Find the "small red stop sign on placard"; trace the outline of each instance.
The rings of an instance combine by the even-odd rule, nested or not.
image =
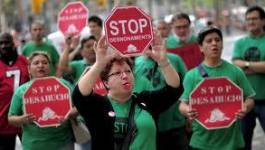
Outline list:
[[[100,95],[104,96],[108,94],[108,92],[104,85],[103,81],[99,78],[98,78],[93,88],[94,92]]]
[[[132,6],[128,6],[126,7],[116,7],[111,14],[106,20],[104,26],[105,24],[105,29],[107,40],[110,45],[113,49],[117,50],[122,54],[128,56],[134,56],[142,54],[146,47],[150,45],[150,44],[153,39],[153,33],[152,29],[151,18],[143,11],[140,8]]]
[[[71,96],[70,89],[54,77],[47,77],[49,78],[38,79],[34,80],[31,86],[26,90],[24,95],[23,96],[23,100],[26,114],[31,114],[31,113],[36,116],[36,124],[41,127],[54,126],[58,126],[60,121],[61,120],[70,112],[71,106]]]
[[[105,86],[104,85],[104,84],[100,77],[98,77],[95,84],[93,88],[94,93],[96,93],[100,95],[105,96],[109,93],[108,92]],[[89,72],[90,67],[87,67],[86,70],[84,70],[83,74],[80,76],[83,76],[88,70]]]
[[[204,79],[190,95],[190,104],[191,108],[196,109],[198,112],[199,116],[196,120],[203,126],[207,129],[213,129],[229,127],[236,119],[235,117],[235,113],[242,109],[243,101],[243,94],[241,89],[235,84],[227,78],[222,77],[220,78],[208,78]]]
[[[78,1],[80,2],[71,2],[66,5],[59,13],[58,15],[58,19],[57,23],[58,25],[58,29],[64,34],[78,35],[87,24],[88,20],[88,10],[85,5],[82,2]]]

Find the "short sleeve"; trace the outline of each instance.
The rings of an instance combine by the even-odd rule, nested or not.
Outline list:
[[[17,89],[13,95],[11,102],[11,104],[9,110],[8,116],[12,116],[14,115],[16,116],[21,115],[23,114],[22,105],[22,98],[21,87]]]
[[[240,43],[243,41],[241,40],[239,40],[235,42],[232,56],[232,60],[238,59],[242,59],[241,52],[242,47]]]
[[[194,72],[189,71],[185,76],[183,82],[184,91],[181,96],[180,99],[180,100],[185,102],[189,101],[189,96],[192,91],[194,87],[194,83],[193,74]]]

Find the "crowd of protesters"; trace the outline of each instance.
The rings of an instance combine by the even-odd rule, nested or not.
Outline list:
[[[97,16],[91,16],[88,20],[89,33],[84,33],[80,36],[66,35],[61,37],[62,44],[55,43],[44,35],[44,23],[38,20],[34,21],[30,26],[31,40],[26,43],[18,51],[11,34],[6,31],[0,33],[0,91],[0,150],[14,150],[17,136],[21,142],[24,150],[48,149],[55,150],[73,150],[75,139],[71,126],[70,119],[77,119],[85,124],[91,135],[91,139],[80,145],[80,149],[85,150],[157,150],[251,150],[253,133],[257,117],[264,132],[265,130],[265,52],[265,12],[260,6],[251,6],[245,13],[246,28],[249,34],[235,42],[232,59],[232,64],[221,58],[224,37],[221,30],[212,23],[202,29],[197,34],[192,30],[190,17],[184,12],[175,14],[170,23],[160,19],[154,23],[154,38],[150,47],[146,49],[142,56],[130,57],[123,57],[108,46],[103,30],[103,20]],[[195,109],[191,109],[189,105],[191,93],[203,79],[216,77],[227,77],[243,90],[243,108],[235,113],[236,121],[230,126],[226,128],[208,130],[195,120],[201,114]],[[33,114],[26,114],[23,102],[23,95],[35,79],[43,78],[55,75],[63,84],[71,89],[73,104],[71,111],[61,122],[60,127],[40,127],[35,124],[36,118]],[[99,78],[102,82],[107,93],[101,94],[94,91],[94,86]]]

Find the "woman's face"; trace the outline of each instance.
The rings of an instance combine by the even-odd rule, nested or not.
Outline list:
[[[217,33],[213,32],[208,34],[207,34],[204,39],[202,43],[202,45],[200,45],[200,48],[201,50],[204,54],[205,58],[219,58],[217,59],[221,58],[222,49],[223,47],[223,43],[221,38]]]
[[[124,95],[130,95],[133,89],[134,79],[134,77],[131,69],[127,63],[122,61],[123,62],[114,62],[114,64],[112,66],[108,75],[108,82],[107,80],[106,85],[108,88],[110,93],[117,95],[121,94]]]
[[[49,62],[47,58],[45,56],[41,55],[36,55],[32,60],[32,61],[29,66],[29,71],[32,78],[38,78],[45,77],[49,76],[50,71],[49,66]]]

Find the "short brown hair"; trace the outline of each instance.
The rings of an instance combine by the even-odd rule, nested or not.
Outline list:
[[[128,64],[132,71],[133,67],[133,62],[130,58],[124,57],[120,57],[118,58],[116,57],[112,59],[111,58],[110,62],[109,62],[101,73],[100,76],[103,81],[107,81],[109,77],[109,73],[115,61],[116,62],[124,62]]]
[[[223,39],[222,33],[220,29],[212,25],[213,26],[209,26],[205,27],[199,31],[197,40],[199,45],[202,45],[203,41],[206,36],[207,35],[211,33],[217,33],[221,39],[222,41]]]
[[[33,59],[34,59],[34,57],[41,55],[47,58],[49,65],[51,62],[51,61],[50,57],[48,53],[43,51],[36,51],[32,53],[28,58],[29,64],[28,62],[29,66],[31,64]]]
[[[190,26],[191,22],[189,15],[185,13],[181,12],[176,14],[175,14],[172,19],[172,23],[173,22],[180,19],[186,19],[189,23]]]

